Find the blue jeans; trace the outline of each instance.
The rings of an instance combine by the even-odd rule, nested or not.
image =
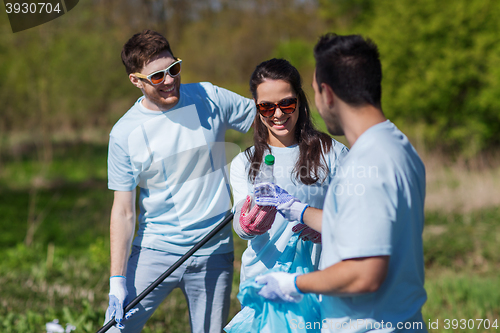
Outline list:
[[[192,256],[168,277],[136,306],[139,310],[130,319],[123,322],[126,328],[121,331],[113,326],[108,332],[119,332],[128,333],[141,331],[146,322],[164,299],[176,288],[180,288],[184,294],[188,303],[191,332],[198,333],[210,332],[220,333],[226,322],[229,313],[230,297],[232,283],[234,253],[215,254],[207,256]],[[182,256],[167,252],[134,246],[127,266],[127,284],[128,294],[127,301],[131,301],[178,260]]]

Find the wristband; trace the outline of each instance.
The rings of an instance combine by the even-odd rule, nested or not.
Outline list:
[[[303,295],[304,294],[297,286],[297,282],[296,284],[297,277],[300,275],[298,274],[297,274],[294,279],[294,284],[295,288],[299,294]]]
[[[309,208],[309,205],[307,204],[305,204],[305,206],[301,213],[299,222],[303,224],[305,224],[303,220],[303,216],[308,206]]]

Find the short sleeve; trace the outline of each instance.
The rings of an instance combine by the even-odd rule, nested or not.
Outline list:
[[[346,157],[349,151],[349,149],[344,145],[338,142],[337,141],[337,145],[340,146],[340,150],[337,154],[337,163],[340,164],[342,160]]]
[[[247,195],[249,195],[248,190],[249,183],[248,182],[248,175],[245,160],[245,153],[241,153],[235,157],[231,163],[230,170],[230,182],[232,190],[233,195],[233,199],[234,205],[246,198]]]
[[[332,139],[332,148],[330,154],[330,167],[329,165],[330,173],[330,177],[335,177],[338,171],[338,169],[342,162],[348,154],[349,150],[345,145],[338,141],[334,139]]]
[[[132,166],[130,161],[130,157],[127,152],[127,148],[117,140],[117,138],[110,134],[110,137],[108,151],[108,188],[112,190],[121,191],[132,191],[137,185]]]
[[[384,165],[365,165],[357,163],[343,163],[337,173],[337,179],[330,185],[328,198],[333,201],[334,213],[328,212],[323,223],[331,224],[330,231],[334,238],[338,253],[342,260],[354,258],[374,256],[391,255],[392,247],[392,236],[393,226],[396,220],[397,192],[397,187],[394,180],[387,178],[390,173],[383,169]]]
[[[254,101],[239,95],[226,89],[214,86],[216,96],[218,97],[219,105],[222,119],[223,119],[227,129],[232,129],[241,132],[247,132],[250,128],[253,122],[256,113],[256,109]]]

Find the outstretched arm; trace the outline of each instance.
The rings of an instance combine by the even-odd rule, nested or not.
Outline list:
[[[256,277],[255,281],[264,285],[258,294],[267,299],[278,302],[299,302],[302,298],[304,293],[313,293],[337,296],[350,296],[373,292],[377,291],[384,281],[387,274],[389,261],[389,256],[379,256],[375,257],[371,257],[348,259],[335,264],[323,270],[303,275],[280,272],[274,272]]]
[[[325,294],[335,296],[343,296],[375,292],[382,284],[385,279],[388,270],[389,260],[390,256],[378,256],[374,257],[369,257],[344,260],[325,269],[307,274],[298,276],[296,280],[296,285],[299,290],[304,293],[314,293]]]
[[[308,206],[304,212],[303,217],[303,223],[310,227],[311,228],[319,232],[321,232],[322,226],[322,222],[323,210]]]

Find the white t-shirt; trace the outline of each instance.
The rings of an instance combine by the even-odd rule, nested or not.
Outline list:
[[[342,158],[347,154],[348,150],[344,145],[332,139],[332,148],[329,153],[325,155],[326,165],[329,169],[329,173],[323,182],[310,185],[305,185],[296,180],[292,172],[299,155],[299,149],[298,145],[287,147],[271,147],[271,154],[275,156],[274,173],[276,184],[303,202],[317,208],[322,208],[329,184]],[[248,278],[254,277],[268,269],[273,268],[286,247],[293,233],[292,229],[298,222],[291,223],[278,213],[270,230],[249,240],[247,249],[243,252],[240,281],[244,281]],[[244,152],[234,158],[231,164],[230,180],[235,204],[245,199],[247,195],[253,193],[253,185],[248,178],[248,172],[250,164]],[[318,264],[321,246],[315,244],[312,249],[313,264]]]
[[[327,332],[364,332],[372,328],[382,328],[379,323],[384,322],[383,328],[388,328],[390,321],[392,328],[397,328],[398,323],[421,321],[421,308],[427,299],[424,287],[424,268],[422,238],[424,221],[425,177],[424,165],[405,135],[397,129],[395,125],[388,120],[370,128],[359,137],[342,163],[328,191],[323,212],[322,233],[323,250],[319,269],[324,269],[346,259],[375,256],[390,256],[388,274],[381,287],[375,292],[358,296],[336,297],[322,295],[321,300],[322,319],[329,321]],[[366,323],[358,326],[359,330],[334,329],[344,322],[355,322]],[[425,332],[425,322],[422,330],[405,330],[405,332]]]
[[[115,125],[110,134],[108,161],[108,189],[119,191],[130,191],[140,186],[139,204],[140,208],[138,234],[132,244],[178,254],[184,254],[212,230],[215,224],[222,220],[230,208],[230,195],[227,175],[224,138],[227,128],[245,132],[250,128],[256,112],[253,100],[245,98],[227,90],[205,82],[180,85],[180,102],[173,108],[164,112],[148,110],[142,105],[142,96]],[[231,229],[229,225],[195,254],[202,255],[231,252],[233,249]]]

